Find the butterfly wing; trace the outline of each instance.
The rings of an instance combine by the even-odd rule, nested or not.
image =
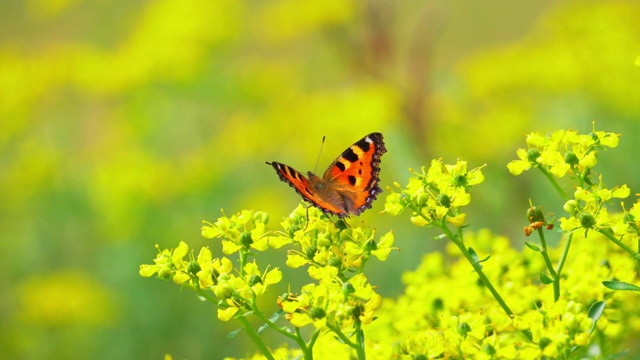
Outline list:
[[[347,149],[331,164],[324,174],[323,179],[334,186],[335,191],[339,193],[341,197],[348,201],[350,213],[358,215],[365,210],[371,207],[372,203],[376,198],[378,193],[382,191],[378,185],[379,181],[379,177],[381,157],[386,151],[382,133],[371,133],[363,138]]]
[[[276,170],[281,180],[287,183],[292,187],[302,196],[304,200],[309,202],[323,210],[323,211],[332,213],[336,215],[343,213],[345,211],[334,204],[330,202],[324,201],[318,197],[309,180],[303,175],[296,170],[289,166],[278,162],[266,162]],[[319,179],[313,175],[315,179]]]

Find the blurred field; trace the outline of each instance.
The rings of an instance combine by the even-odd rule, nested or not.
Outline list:
[[[626,183],[637,193],[640,188],[640,171],[628,154],[637,154],[640,107],[640,69],[634,66],[640,47],[640,4],[632,1],[483,1],[325,1],[321,2],[165,0],[141,1],[30,0],[4,3],[0,12],[0,257],[0,359],[158,359],[168,352],[176,358],[202,359],[245,355],[255,349],[243,335],[227,341],[226,334],[238,326],[217,322],[215,310],[172,285],[139,277],[137,267],[155,257],[155,244],[170,248],[183,239],[194,246],[209,245],[200,235],[201,220],[215,220],[223,207],[228,214],[247,208],[267,210],[274,226],[298,204],[300,198],[263,162],[277,160],[304,171],[313,169],[323,134],[327,137],[319,167],[319,173],[345,148],[372,130],[384,133],[388,151],[382,159],[381,187],[406,182],[409,167],[417,168],[436,157],[468,159],[472,167],[487,163],[487,183],[477,189],[468,218],[472,229],[488,227],[519,242],[530,192],[542,203],[550,191],[533,176],[514,178],[505,169],[527,132],[570,128],[588,133],[594,120],[598,129],[622,133],[621,147],[599,156],[607,185]],[[401,219],[380,216],[385,194],[359,220],[375,223],[380,230],[394,229],[400,251],[383,264],[373,264],[372,282],[379,284],[382,295],[395,296],[401,292],[400,274],[417,263],[422,254],[441,246]],[[273,262],[283,267],[284,251],[273,256]]]

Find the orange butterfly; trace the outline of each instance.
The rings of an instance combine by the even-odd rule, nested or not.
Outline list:
[[[367,209],[371,208],[373,202],[382,190],[378,185],[379,166],[382,155],[386,150],[381,133],[371,133],[363,138],[347,149],[329,166],[321,179],[309,170],[308,178],[289,166],[276,162],[266,163],[274,167],[282,181],[286,182],[298,192],[304,199],[320,209],[325,213],[336,215],[342,218],[351,214],[358,215]]]

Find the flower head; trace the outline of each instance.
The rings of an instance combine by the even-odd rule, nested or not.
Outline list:
[[[527,135],[526,141],[528,149],[517,149],[518,160],[511,161],[507,166],[512,175],[519,175],[523,172],[533,167],[538,167],[558,178],[562,178],[568,173],[575,176],[588,176],[588,170],[594,167],[597,162],[598,149],[613,148],[618,145],[619,139],[617,134],[594,130],[589,134],[581,135],[574,131],[559,130],[546,136],[539,133],[531,133]]]
[[[403,189],[396,185],[402,192],[393,192],[387,196],[385,211],[393,215],[400,214],[405,207],[413,210],[411,222],[419,226],[429,226],[435,222],[440,223],[446,222],[459,227],[464,225],[466,214],[462,212],[461,208],[469,204],[471,200],[469,189],[474,186],[483,182],[484,178],[480,167],[468,170],[467,161],[459,160],[454,164],[445,164],[440,158],[431,161],[431,166],[427,169],[423,166],[420,172],[412,171],[412,175],[407,186]]]

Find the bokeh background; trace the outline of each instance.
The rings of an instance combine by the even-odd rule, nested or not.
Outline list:
[[[314,167],[322,136],[327,137],[318,170],[320,174],[343,149],[373,130],[384,133],[388,151],[382,160],[381,186],[407,182],[409,167],[418,168],[438,156],[450,162],[462,156],[474,167],[486,163],[487,182],[476,189],[468,218],[472,229],[487,227],[522,243],[523,215],[530,196],[553,207],[559,201],[537,173],[515,178],[505,170],[527,132],[569,128],[588,133],[594,120],[598,128],[623,134],[620,148],[599,156],[608,186],[626,183],[637,193],[640,189],[640,171],[637,166],[640,69],[634,65],[640,53],[640,4],[636,1],[408,1],[376,0],[274,1],[144,0],[138,1],[26,0],[2,2],[0,14],[0,333],[0,359],[157,359],[170,352],[176,358],[200,359],[247,355],[254,348],[243,335],[227,341],[226,334],[238,325],[218,322],[213,308],[170,283],[139,277],[138,266],[155,258],[154,244],[173,248],[181,239],[196,247],[207,245],[219,250],[219,245],[200,238],[201,221],[248,208],[269,211],[273,227],[299,203],[299,197],[263,162],[279,160],[306,172]],[[394,229],[400,251],[384,263],[371,262],[371,280],[384,296],[397,296],[402,290],[401,273],[416,266],[422,254],[442,246],[428,238],[435,234],[412,228],[406,218],[381,217],[384,195],[360,219],[384,231]],[[285,252],[275,252],[265,259],[283,267]],[[292,277],[294,286],[305,280]],[[287,289],[284,282],[274,295]],[[275,347],[280,339],[266,341]]]

